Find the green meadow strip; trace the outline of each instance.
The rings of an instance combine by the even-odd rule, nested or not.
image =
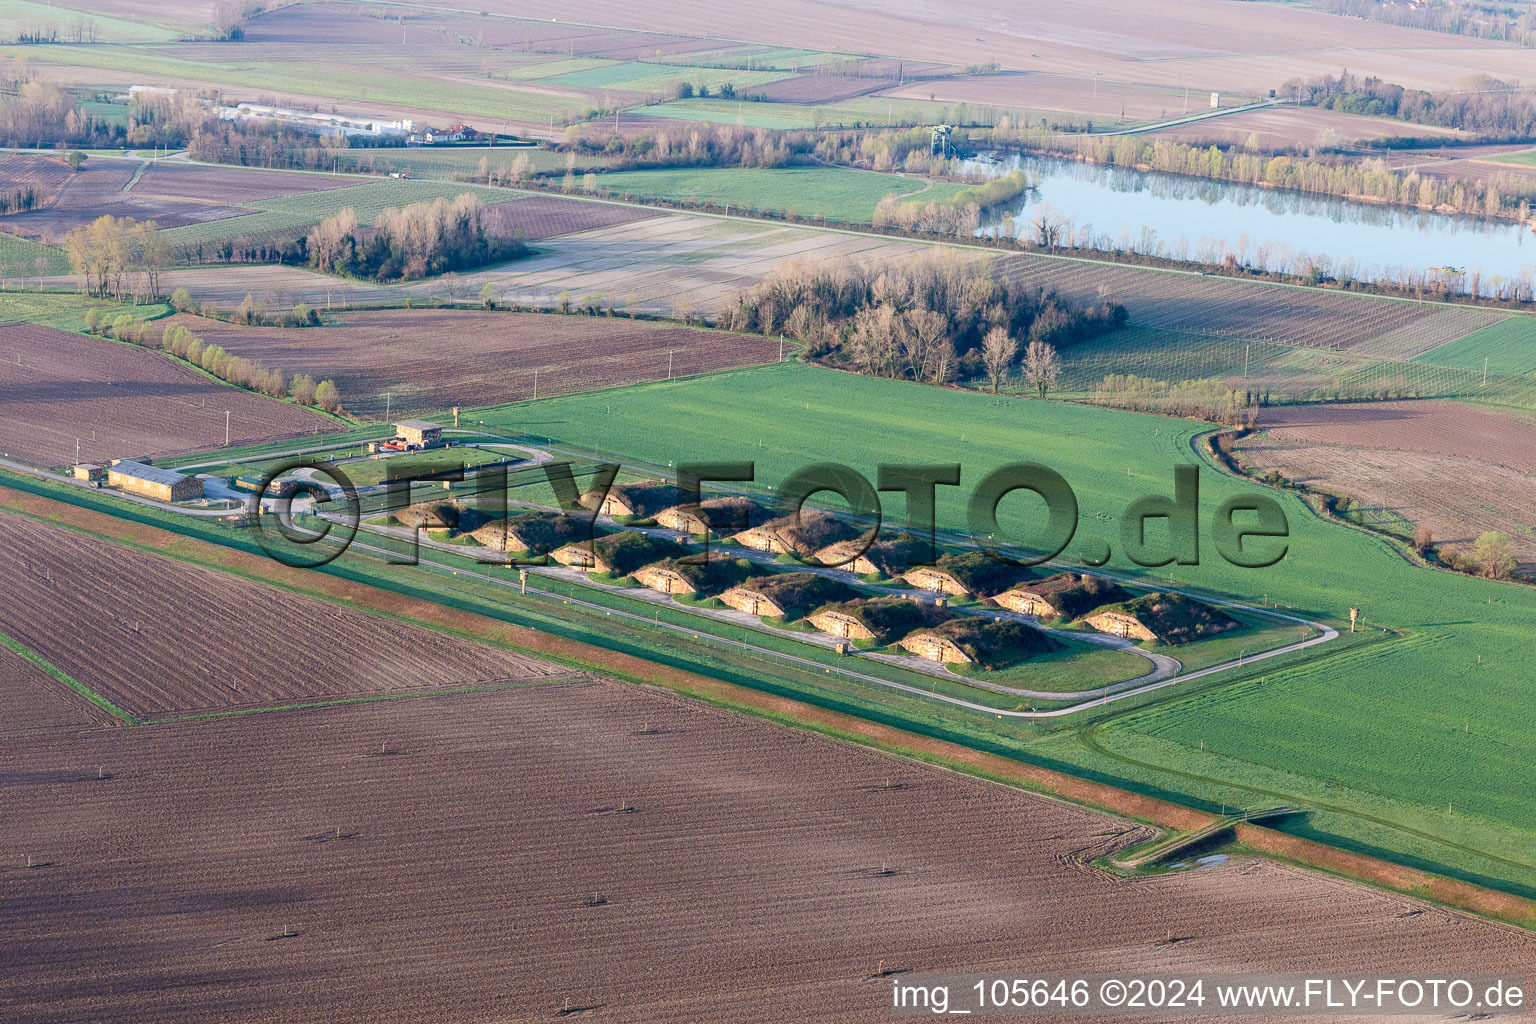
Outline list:
[[[130,724],[140,724],[138,719],[123,710],[104,697],[96,693],[41,656],[6,634],[0,632],[0,644],[14,653],[32,663],[52,677],[68,686],[94,704]]]

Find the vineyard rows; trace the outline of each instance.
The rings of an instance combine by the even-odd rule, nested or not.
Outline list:
[[[1020,256],[1003,260],[1004,275],[1082,303],[1097,302],[1101,296],[1126,306],[1133,324],[1173,331],[1234,337],[1305,347],[1346,349],[1392,333],[1396,344],[1422,345],[1425,351],[1494,321],[1501,314],[1458,310],[1421,303],[1374,298],[1344,293],[1279,287],[1212,276],[1153,272],[1143,268]]]
[[[86,536],[9,513],[0,513],[8,541],[0,552],[0,573],[7,581],[9,599],[0,606],[0,630],[131,714],[149,716],[352,694],[397,692],[554,677],[568,672],[532,658],[481,645]]]

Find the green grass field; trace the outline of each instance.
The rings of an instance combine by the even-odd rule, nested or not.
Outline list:
[[[529,62],[494,70],[489,76],[495,79],[516,80],[543,80],[578,72],[612,67],[622,62],[613,61],[600,58],[558,58],[535,54],[522,54]]]
[[[550,85],[592,89],[612,89],[643,93],[660,92],[679,81],[716,91],[725,84],[733,84],[738,91],[790,77],[791,71],[749,71],[731,68],[688,67],[676,65],[635,61],[578,71],[540,79]]]
[[[799,215],[853,222],[869,222],[877,202],[887,194],[943,201],[956,193],[961,186],[938,181],[925,190],[926,181],[897,175],[829,167],[791,167],[787,168],[733,168],[627,171],[599,175],[599,188],[611,193],[676,200],[699,200],[749,210],[791,211]]]
[[[834,60],[848,60],[849,55],[784,47],[773,47],[749,43],[716,49],[667,55],[668,64],[707,67],[711,66],[764,68],[787,71],[809,70]]]
[[[485,465],[506,460],[519,461],[516,453],[467,447],[456,447],[415,453],[383,459],[368,459],[344,464],[340,468],[351,480],[355,486],[362,487],[382,483],[392,464],[397,469],[408,467],[411,472],[425,473]],[[427,492],[426,485],[417,485],[422,492]]]
[[[633,112],[676,119],[800,131],[817,127],[874,127],[919,125],[944,122],[967,126],[994,125],[1004,115],[1016,120],[1022,117],[1025,108],[1000,107],[959,103],[866,96],[822,104],[802,104],[715,98],[692,98],[638,107]],[[1102,126],[1118,122],[1112,117],[1095,120]],[[1031,108],[1032,115],[1037,118],[1044,112]]]
[[[324,81],[324,94],[329,101],[435,110],[459,116],[539,122],[577,116],[597,105],[599,96],[518,88],[485,79],[488,84],[447,77],[441,78],[360,64],[317,63],[300,54],[293,62],[253,61],[237,46],[218,61],[193,58],[208,51],[165,46],[153,50],[132,46],[96,46],[32,45],[28,46],[0,46],[0,56],[111,73],[106,80],[156,82],[185,80],[246,91],[292,92],[296,82]]]
[[[661,383],[489,411],[477,417],[508,430],[534,424],[541,435],[630,454],[665,468],[669,460],[755,460],[758,479],[771,485],[806,463],[835,459],[872,476],[878,463],[962,463],[965,486],[1006,461],[1039,460],[1062,472],[1077,492],[1081,527],[1068,553],[1099,537],[1117,549],[1109,568],[1153,580],[1167,579],[1338,621],[1351,604],[1360,606],[1373,643],[1335,646],[1336,655],[1287,670],[1282,661],[1252,673],[1265,678],[1182,701],[1160,697],[1153,709],[1118,715],[1089,731],[1061,731],[1028,741],[1027,750],[1132,787],[1210,803],[1301,802],[1321,809],[1303,829],[1359,849],[1380,850],[1465,877],[1536,893],[1536,809],[1527,784],[1536,763],[1528,722],[1527,627],[1536,611],[1536,590],[1413,567],[1376,536],[1319,520],[1291,493],[1271,492],[1286,511],[1291,531],[1287,556],[1270,569],[1238,569],[1215,556],[1206,527],[1202,564],[1151,571],[1128,565],[1118,553],[1118,516],[1133,497],[1170,492],[1172,466],[1200,462],[1190,445],[1201,424],[1100,409],[961,393],[786,364],[681,382]],[[1206,466],[1201,476],[1204,516],[1227,496],[1259,489]],[[939,488],[941,524],[964,525],[966,488]],[[1021,497],[1003,503],[1005,530],[1027,525]],[[901,501],[891,498],[887,514],[899,517]],[[1382,624],[1404,632],[1401,638],[1380,632]]]
[[[85,332],[85,313],[92,308],[102,309],[105,320],[110,321],[125,313],[137,320],[146,320],[170,314],[170,307],[164,303],[127,304],[69,293],[49,292],[0,291],[0,322],[24,321],[76,332]]]
[[[101,42],[147,43],[168,42],[176,39],[176,33],[167,28],[140,21],[105,16],[85,9],[71,10],[52,4],[37,3],[30,0],[0,0],[0,41],[12,42],[23,32],[56,30],[64,41],[72,38],[76,27],[88,26],[94,30],[94,39]]]
[[[1481,158],[1487,162],[1529,166],[1536,165],[1536,148],[1513,153]]]
[[[1508,368],[1521,365],[1517,355],[1532,322],[1515,316],[1411,361],[1383,359],[1328,349],[1292,346],[1229,336],[1206,336],[1134,326],[1062,349],[1061,391],[1076,395],[1087,395],[1108,373],[1134,374],[1171,382],[1216,376],[1238,387],[1247,366],[1246,388],[1269,393],[1273,401],[1324,401],[1389,397],[1444,397],[1524,407],[1536,406],[1536,379],[1515,368],[1502,373],[1495,361],[1485,381],[1481,357],[1497,349]],[[1485,340],[1461,356],[1459,364],[1441,356],[1478,337]]]
[[[1525,374],[1536,371],[1536,318],[1525,316],[1513,316],[1417,356],[1415,361],[1480,371],[1486,366],[1491,374]]]
[[[997,670],[988,671],[967,665],[950,665],[950,671],[961,678],[974,679],[1017,688],[1065,693],[1086,691],[1124,680],[1139,677],[1153,668],[1147,660],[1129,652],[1082,642],[1068,641],[1062,649],[1035,655],[1025,662]],[[1027,706],[1031,704],[1031,698],[1018,698]]]
[[[0,232],[0,277],[11,278],[61,274],[69,273],[70,267],[62,251],[16,235]]]

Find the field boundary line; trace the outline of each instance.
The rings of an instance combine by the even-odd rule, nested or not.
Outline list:
[[[132,725],[143,724],[141,720],[120,708],[106,698],[98,694],[46,659],[7,634],[0,632],[0,645],[33,664],[57,681],[61,682],[92,703],[125,722]]]

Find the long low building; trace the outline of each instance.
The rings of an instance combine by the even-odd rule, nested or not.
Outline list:
[[[163,468],[123,460],[107,469],[107,481],[109,486],[119,488],[126,492],[164,501],[182,501],[204,496],[204,485],[201,479]]]

